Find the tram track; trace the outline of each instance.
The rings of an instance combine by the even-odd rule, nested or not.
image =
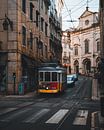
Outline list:
[[[87,88],[86,85],[87,87],[87,81],[89,80],[85,79],[87,80],[84,80],[82,84],[81,83],[80,88],[79,86],[75,92],[75,94],[72,94],[72,97],[69,97],[69,96],[64,99],[67,99],[66,103],[68,100],[69,100],[73,102],[73,104],[69,107],[69,111],[65,117],[64,117],[62,121],[61,120],[58,126],[56,126],[55,130],[60,130],[60,129],[67,118],[72,114],[75,109],[76,111],[77,106],[78,108],[78,104],[79,104],[83,101],[81,100],[85,100],[84,96],[85,98],[86,94],[87,89],[86,91]],[[85,87],[83,92],[83,89],[84,85],[86,88],[85,90]],[[65,102],[64,103],[65,105]]]

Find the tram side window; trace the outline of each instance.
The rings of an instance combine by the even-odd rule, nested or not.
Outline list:
[[[45,72],[45,81],[50,81],[50,72]]]
[[[42,81],[43,81],[43,72],[40,72],[40,75],[39,80]]]
[[[56,72],[52,72],[52,81],[57,81],[57,73]]]

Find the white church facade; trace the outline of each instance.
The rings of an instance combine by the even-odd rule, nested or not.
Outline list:
[[[100,52],[100,35],[99,20],[99,16],[98,12],[94,12],[90,11],[89,10],[87,6],[86,9],[84,13],[79,17],[79,24],[77,28],[73,29],[74,30],[70,32],[71,46],[72,49],[73,47],[73,51],[71,51],[71,73],[79,73],[87,75],[93,74],[96,71],[97,67],[100,57],[99,58]]]

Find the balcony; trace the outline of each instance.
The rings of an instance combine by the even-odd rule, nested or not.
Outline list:
[[[53,22],[54,16],[53,18],[53,13],[51,11],[49,17],[49,22]]]
[[[44,1],[48,8],[49,8],[50,4],[51,6],[51,1],[49,0],[44,0]]]
[[[52,33],[50,33],[50,38],[53,42],[54,41],[54,37]]]
[[[63,60],[68,60],[68,57],[67,56],[63,56]]]

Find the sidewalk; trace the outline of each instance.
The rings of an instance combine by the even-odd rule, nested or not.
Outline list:
[[[99,100],[100,102],[100,92],[99,87],[97,81],[97,79],[92,79],[92,100]],[[104,117],[101,116],[100,112],[99,110],[98,114],[100,125],[100,130],[104,130]]]
[[[0,100],[5,99],[21,99],[34,98],[36,95],[37,94],[36,91],[32,91],[34,92],[25,93],[27,94],[15,95],[0,95]]]
[[[92,100],[100,100],[100,92],[98,86],[97,79],[94,79],[93,77],[92,82]]]

